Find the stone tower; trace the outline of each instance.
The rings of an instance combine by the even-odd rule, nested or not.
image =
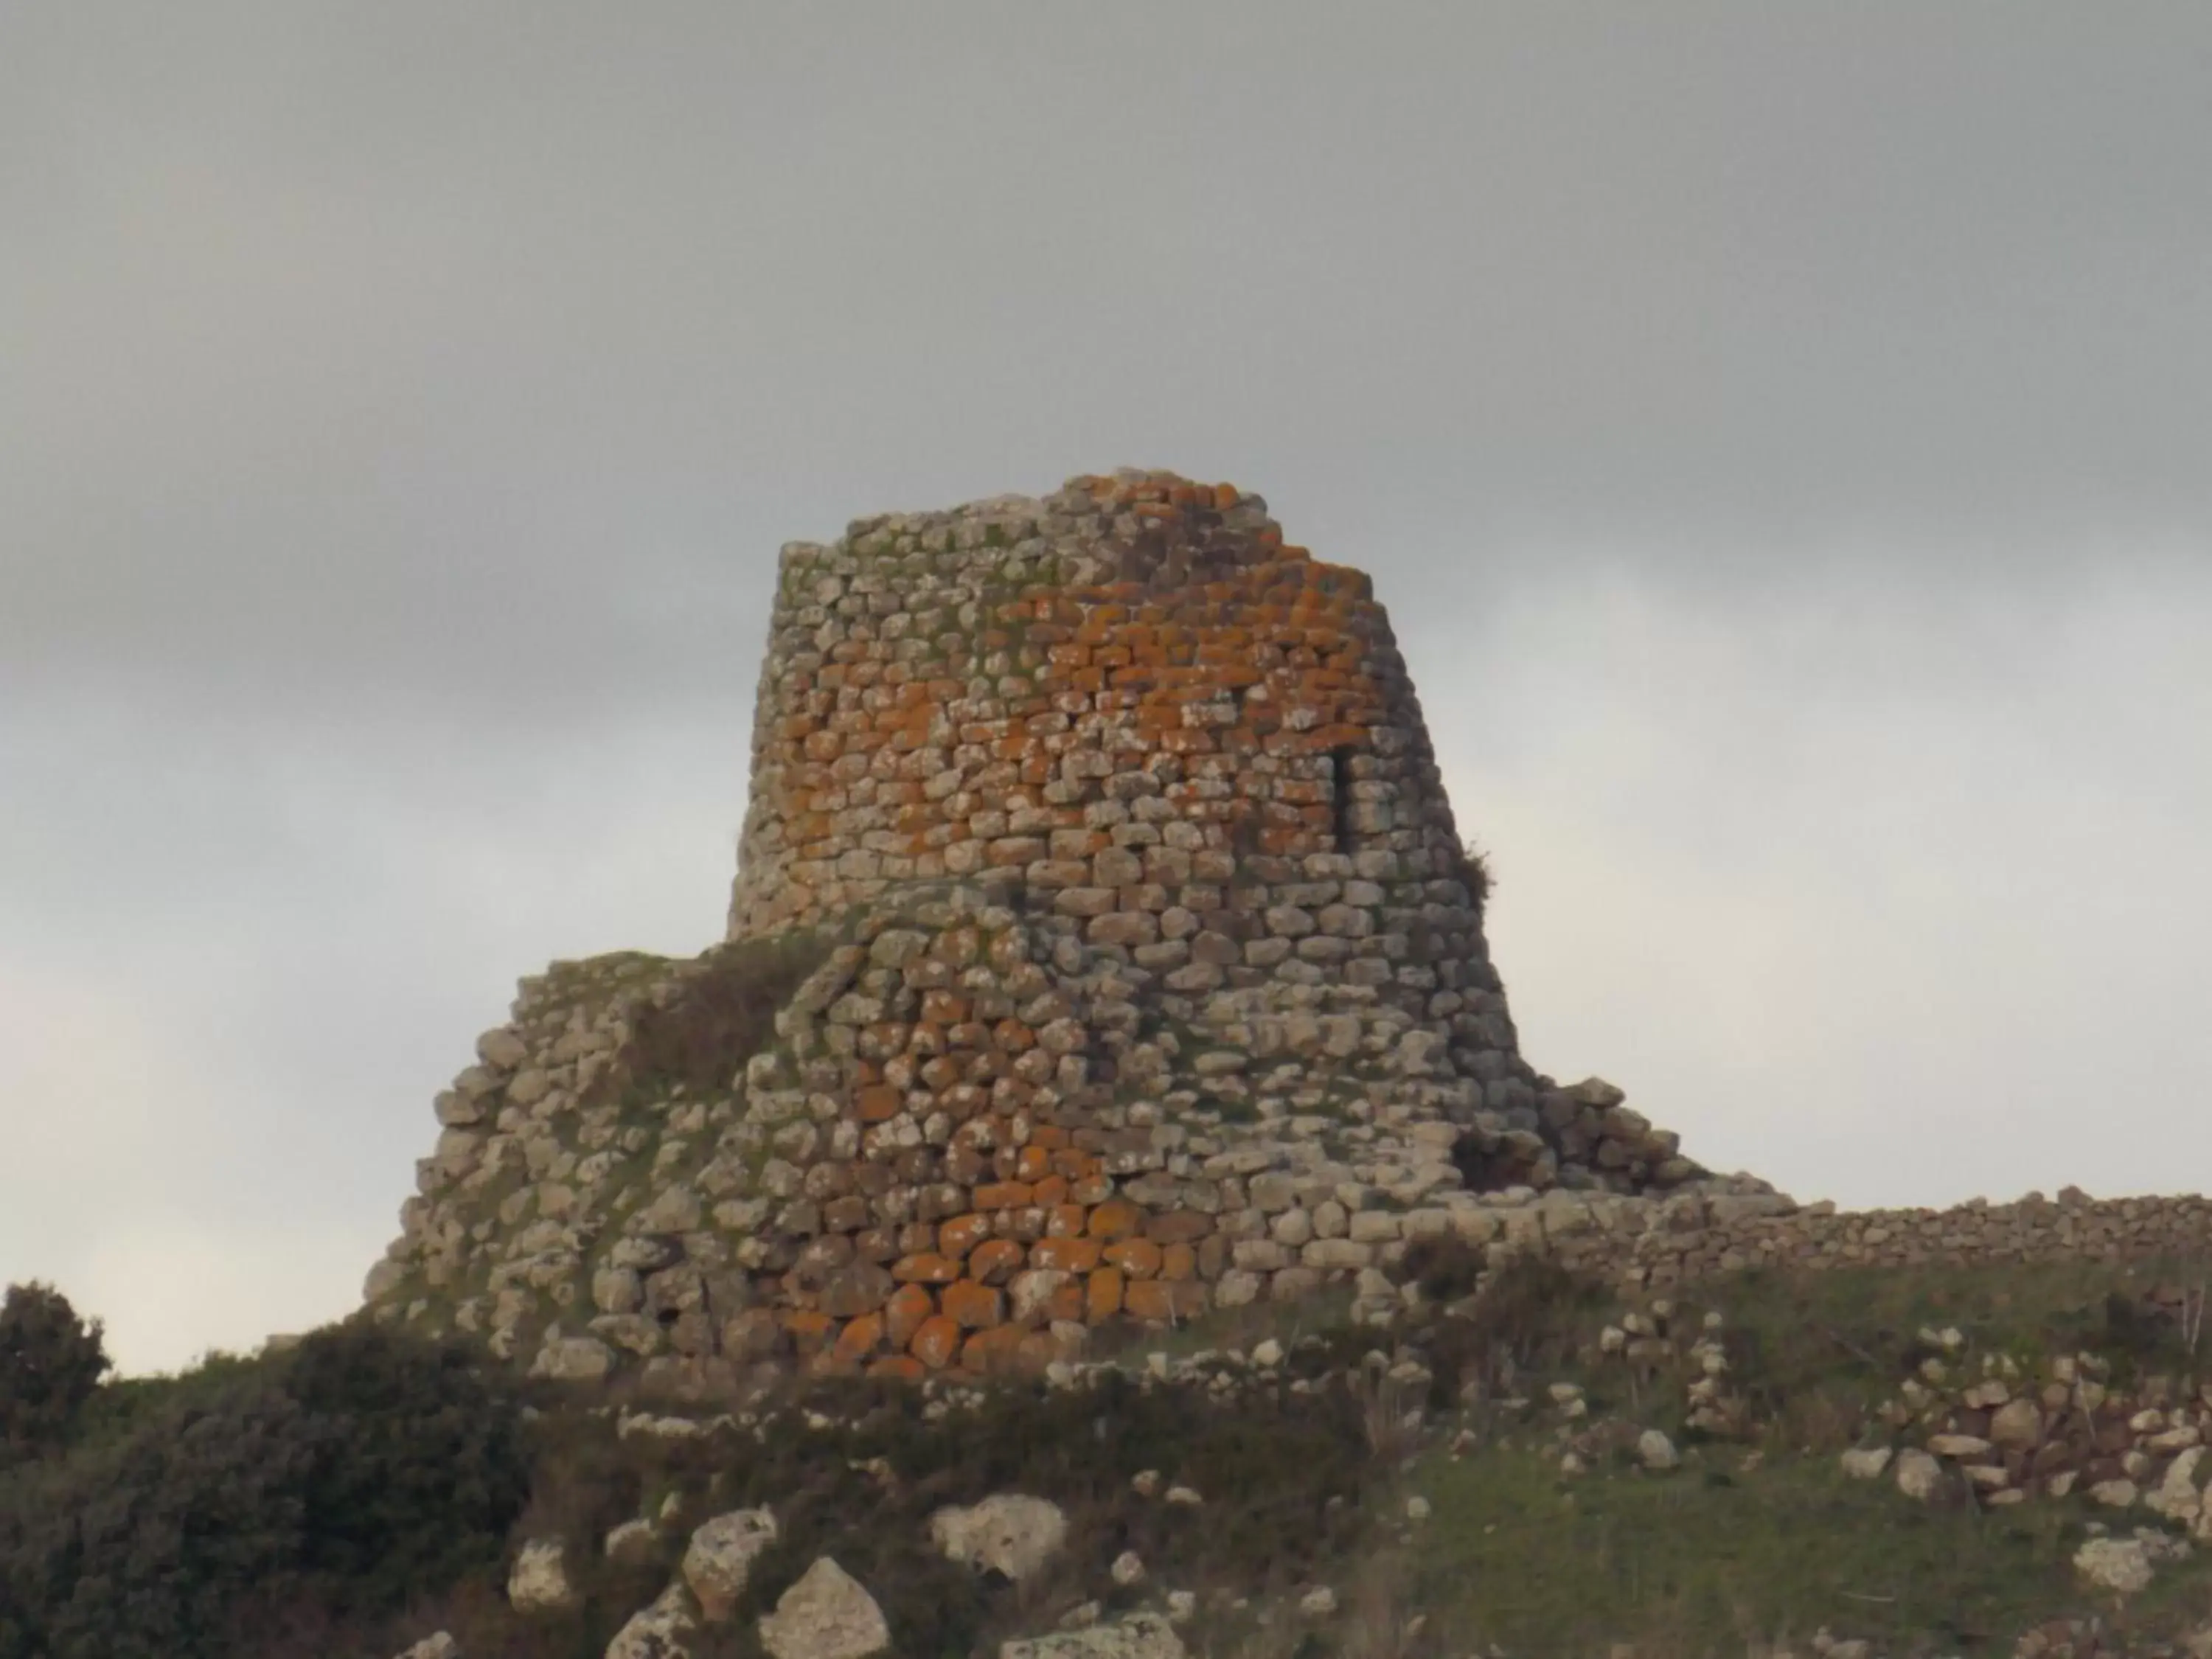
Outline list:
[[[482,1329],[556,1371],[623,1363],[711,1367],[795,1354],[818,1366],[912,1373],[1057,1357],[1108,1320],[1168,1321],[1351,1279],[1370,1309],[1397,1298],[1392,1270],[1421,1237],[1495,1237],[1500,1213],[1547,1188],[1628,1194],[1701,1184],[1705,1175],[1601,1083],[1560,1089],[1525,1064],[1483,934],[1484,869],[1462,846],[1406,666],[1367,576],[1287,544],[1259,496],[1160,472],[1076,477],[1055,494],[856,521],[837,544],[786,545],[757,705],[750,790],[725,945],[693,964],[628,957],[564,966],[535,981],[440,1106],[447,1130],[368,1295],[392,1316]],[[708,1007],[731,963],[804,952],[812,968],[738,1068],[674,1075],[653,1033]]]

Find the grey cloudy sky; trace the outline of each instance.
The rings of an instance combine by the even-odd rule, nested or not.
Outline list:
[[[1607,1075],[1706,1162],[1853,1205],[2202,1188],[2212,1147],[2205,1016],[2212,732],[2212,15],[2200,3],[1413,3],[993,4],[0,4],[0,1280],[56,1280],[139,1370],[337,1316],[352,1305],[435,1132],[428,1103],[526,974],[556,955],[705,946],[722,915],[775,549],[872,511],[937,507],[1131,463],[1261,490],[1294,540],[1374,572],[1419,683],[1462,822],[1499,872],[1492,935],[1531,1060],[1559,1078]]]

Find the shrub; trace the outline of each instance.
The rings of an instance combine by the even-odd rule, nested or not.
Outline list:
[[[237,1371],[208,1399],[186,1394],[114,1440],[32,1466],[0,1482],[0,1659],[131,1659],[253,1653],[263,1630],[246,1627],[269,1607],[293,1604],[345,1615],[377,1613],[497,1558],[527,1492],[527,1468],[517,1401],[476,1369],[466,1352],[362,1322],[313,1334],[292,1352]]]
[[[293,1578],[306,1527],[300,1487],[323,1437],[295,1402],[258,1381],[211,1412],[186,1408],[115,1445],[33,1467],[0,1491],[0,1659],[143,1659],[219,1651],[230,1601],[247,1586],[273,1591]]]
[[[0,1466],[54,1449],[65,1443],[110,1363],[104,1350],[102,1322],[82,1321],[66,1297],[49,1285],[34,1282],[10,1285],[0,1307]]]
[[[1469,892],[1474,908],[1479,919],[1484,915],[1494,880],[1486,855],[1471,843],[1466,843],[1460,849],[1458,862],[1460,878]]]
[[[337,1434],[311,1466],[301,1492],[309,1519],[301,1566],[329,1584],[340,1605],[386,1608],[422,1583],[443,1583],[500,1554],[507,1528],[522,1510],[529,1492],[529,1465],[515,1383],[462,1345],[432,1342],[362,1320],[313,1333],[291,1352],[283,1374],[286,1392],[317,1422]]]

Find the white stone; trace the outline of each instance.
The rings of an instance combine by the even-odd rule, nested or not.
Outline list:
[[[2203,1498],[2195,1483],[2196,1471],[2205,1453],[2202,1446],[2185,1449],[2166,1472],[2160,1485],[2144,1498],[2147,1507],[2168,1519],[2185,1522],[2195,1519],[2203,1508]]]
[[[1333,1589],[1327,1586],[1321,1586],[1307,1592],[1301,1597],[1298,1605],[1300,1613],[1308,1618],[1324,1618],[1334,1614],[1337,1609],[1337,1599]]]
[[[1126,1588],[1142,1583],[1146,1575],[1143,1560],[1133,1551],[1125,1550],[1115,1558],[1109,1569],[1109,1575],[1117,1585]]]
[[[524,1544],[510,1572],[507,1592],[511,1607],[525,1614],[564,1611],[577,1606],[580,1595],[566,1574],[563,1542],[556,1539],[531,1540]]]
[[[1639,1462],[1645,1469],[1659,1472],[1673,1470],[1680,1465],[1680,1456],[1672,1442],[1662,1431],[1649,1428],[1639,1436],[1637,1444],[1637,1455]]]
[[[1963,1460],[1983,1457],[1992,1449],[1991,1443],[1983,1437],[1961,1434],[1937,1434],[1929,1437],[1928,1449],[1938,1456],[1957,1460]]]
[[[945,1557],[976,1570],[994,1570],[1018,1584],[1039,1572],[1066,1542],[1067,1519],[1059,1506],[1043,1499],[1016,1493],[994,1494],[973,1505],[948,1507],[936,1511],[927,1522],[932,1540]]]
[[[691,1595],[681,1583],[671,1584],[654,1601],[629,1620],[605,1649],[604,1659],[691,1659],[692,1650],[687,1638],[696,1633],[697,1627]]]
[[[424,1638],[397,1656],[395,1659],[461,1659],[461,1650],[449,1632],[441,1631]]]
[[[891,1637],[881,1610],[869,1593],[829,1557],[819,1558],[780,1599],[775,1611],[759,1620],[759,1638],[774,1659],[865,1659],[889,1650]]]
[[[1942,1467],[1936,1458],[1925,1451],[1916,1448],[1907,1448],[1898,1454],[1895,1462],[1895,1478],[1899,1491],[1908,1498],[1924,1502],[1932,1499],[1942,1486],[1943,1474]]]
[[[727,1621],[746,1585],[752,1564],[779,1534],[774,1515],[764,1507],[727,1512],[704,1522],[692,1533],[682,1564],[682,1575],[699,1602],[702,1617],[712,1624]]]
[[[604,1540],[605,1554],[623,1565],[637,1565],[650,1558],[657,1535],[653,1522],[641,1517],[621,1523],[608,1533]]]
[[[2083,1544],[2072,1559],[2077,1572],[2091,1584],[2121,1596],[2135,1594],[2149,1586],[2153,1570],[2147,1553],[2141,1541],[2108,1538],[2091,1539]]]
[[[1870,1480],[1879,1478],[1887,1468],[1893,1456],[1893,1449],[1886,1446],[1875,1448],[1855,1448],[1845,1451],[1841,1457],[1842,1471],[1847,1477],[1857,1480]]]
[[[1992,1414],[1989,1437],[1997,1445],[2024,1451],[2033,1450],[2040,1443],[2043,1430],[2043,1414],[2033,1400],[2018,1397],[2002,1406]]]

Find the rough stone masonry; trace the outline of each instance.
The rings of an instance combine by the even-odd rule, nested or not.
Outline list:
[[[593,1375],[630,1363],[684,1377],[763,1362],[913,1376],[1066,1357],[1105,1322],[1177,1322],[1208,1310],[1347,1282],[1370,1309],[1398,1302],[1395,1270],[1421,1237],[1495,1237],[1498,1210],[1544,1192],[1759,1195],[1759,1182],[1715,1181],[1597,1080],[1563,1089],[1525,1063],[1482,933],[1486,872],[1462,843],[1407,669],[1367,576],[1287,544],[1260,496],[1159,471],[1078,477],[1054,494],[857,520],[836,544],[785,545],[756,714],[750,788],[725,945],[690,963],[631,955],[561,965],[524,983],[514,1015],[437,1103],[443,1133],[366,1292],[381,1317],[475,1332],[548,1372]],[[649,1052],[648,1030],[720,994],[732,952],[793,950],[813,940],[818,963],[775,1013],[774,1038],[724,1075],[677,1074]]]

